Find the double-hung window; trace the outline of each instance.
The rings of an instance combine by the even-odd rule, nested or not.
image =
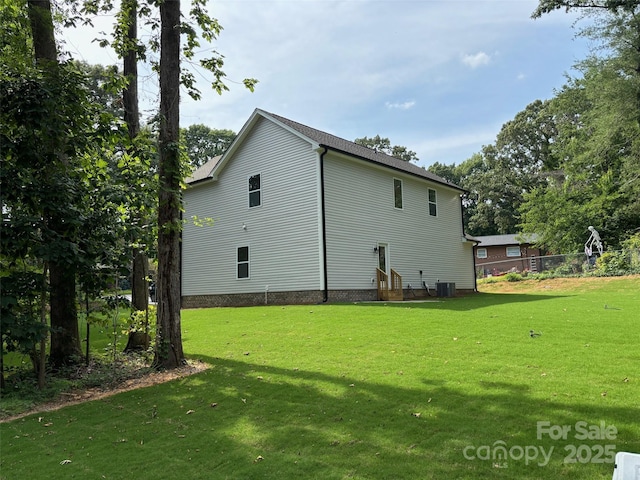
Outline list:
[[[237,247],[237,279],[248,279],[250,271],[249,266],[249,246]]]
[[[402,180],[394,178],[393,180],[394,192],[394,207],[397,209],[403,209],[403,197],[402,184]]]
[[[487,257],[487,249],[485,248],[477,248],[476,253],[476,257],[480,259],[486,259]]]
[[[257,174],[249,177],[248,181],[249,193],[249,207],[256,207],[261,205],[261,174]]]
[[[520,257],[521,255],[520,247],[518,246],[510,246],[506,247],[506,253],[507,257]]]
[[[429,215],[432,216],[437,216],[437,193],[435,189],[428,188],[428,201]]]

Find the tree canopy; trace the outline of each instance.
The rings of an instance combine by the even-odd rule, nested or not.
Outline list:
[[[371,138],[367,137],[357,138],[353,142],[371,149],[394,157],[404,161],[418,161],[417,154],[404,146],[396,145],[392,146],[389,138],[381,137],[377,135]]]
[[[525,232],[538,234],[539,244],[554,252],[579,251],[588,233],[587,226],[594,225],[609,248],[617,248],[640,227],[640,1],[568,1],[542,0],[533,16],[537,17],[556,9],[581,9],[590,15],[590,22],[578,33],[593,40],[594,51],[576,65],[580,75],[569,78],[550,100],[533,102],[503,126],[494,143],[483,147],[481,151],[459,165],[432,164],[430,170],[461,185],[469,191],[463,200],[466,207],[465,224],[470,234],[481,235]]]
[[[214,129],[202,124],[193,124],[186,128],[181,128],[181,138],[186,150],[190,165],[194,168],[200,167],[212,158],[223,154],[236,137],[236,133],[231,130],[225,129]]]

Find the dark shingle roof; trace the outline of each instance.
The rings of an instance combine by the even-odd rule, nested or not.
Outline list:
[[[212,172],[214,168],[218,163],[222,156],[220,155],[212,158],[204,164],[196,169],[185,181],[185,183],[190,184],[196,183],[211,177]]]
[[[328,133],[318,130],[269,112],[263,111],[262,112],[322,146],[378,164],[436,182],[463,191],[464,189],[430,172],[423,168],[410,163],[371,149]]]
[[[391,169],[438,183],[463,192],[462,188],[422,168],[410,163],[371,149],[328,133],[310,127],[275,114],[270,113],[260,109],[256,109],[252,118],[258,115],[284,125],[309,141],[317,144],[322,147],[383,166]],[[220,161],[220,157],[215,157],[193,172],[191,176],[186,179],[186,184],[195,184],[213,178],[213,171]],[[237,143],[241,142],[242,132],[236,138],[229,150],[233,150]],[[226,160],[226,154],[222,156]],[[248,122],[243,129],[247,128]]]

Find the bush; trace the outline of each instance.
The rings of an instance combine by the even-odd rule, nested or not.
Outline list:
[[[622,244],[623,248],[623,252],[627,255],[631,272],[629,273],[640,273],[640,233],[638,233],[625,240]]]
[[[607,276],[614,276],[623,275],[629,272],[630,268],[629,262],[627,260],[627,255],[623,252],[604,252],[596,261],[596,275]]]
[[[508,282],[516,282],[521,281],[523,280],[523,276],[518,273],[512,272],[505,275],[505,280]]]

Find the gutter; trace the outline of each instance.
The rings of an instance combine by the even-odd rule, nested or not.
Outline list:
[[[328,301],[328,283],[327,260],[327,247],[326,224],[325,193],[324,168],[324,157],[328,151],[327,147],[322,145],[324,151],[319,155],[320,163],[320,191],[322,236],[322,254],[324,283],[323,298],[322,302],[325,303]]]

